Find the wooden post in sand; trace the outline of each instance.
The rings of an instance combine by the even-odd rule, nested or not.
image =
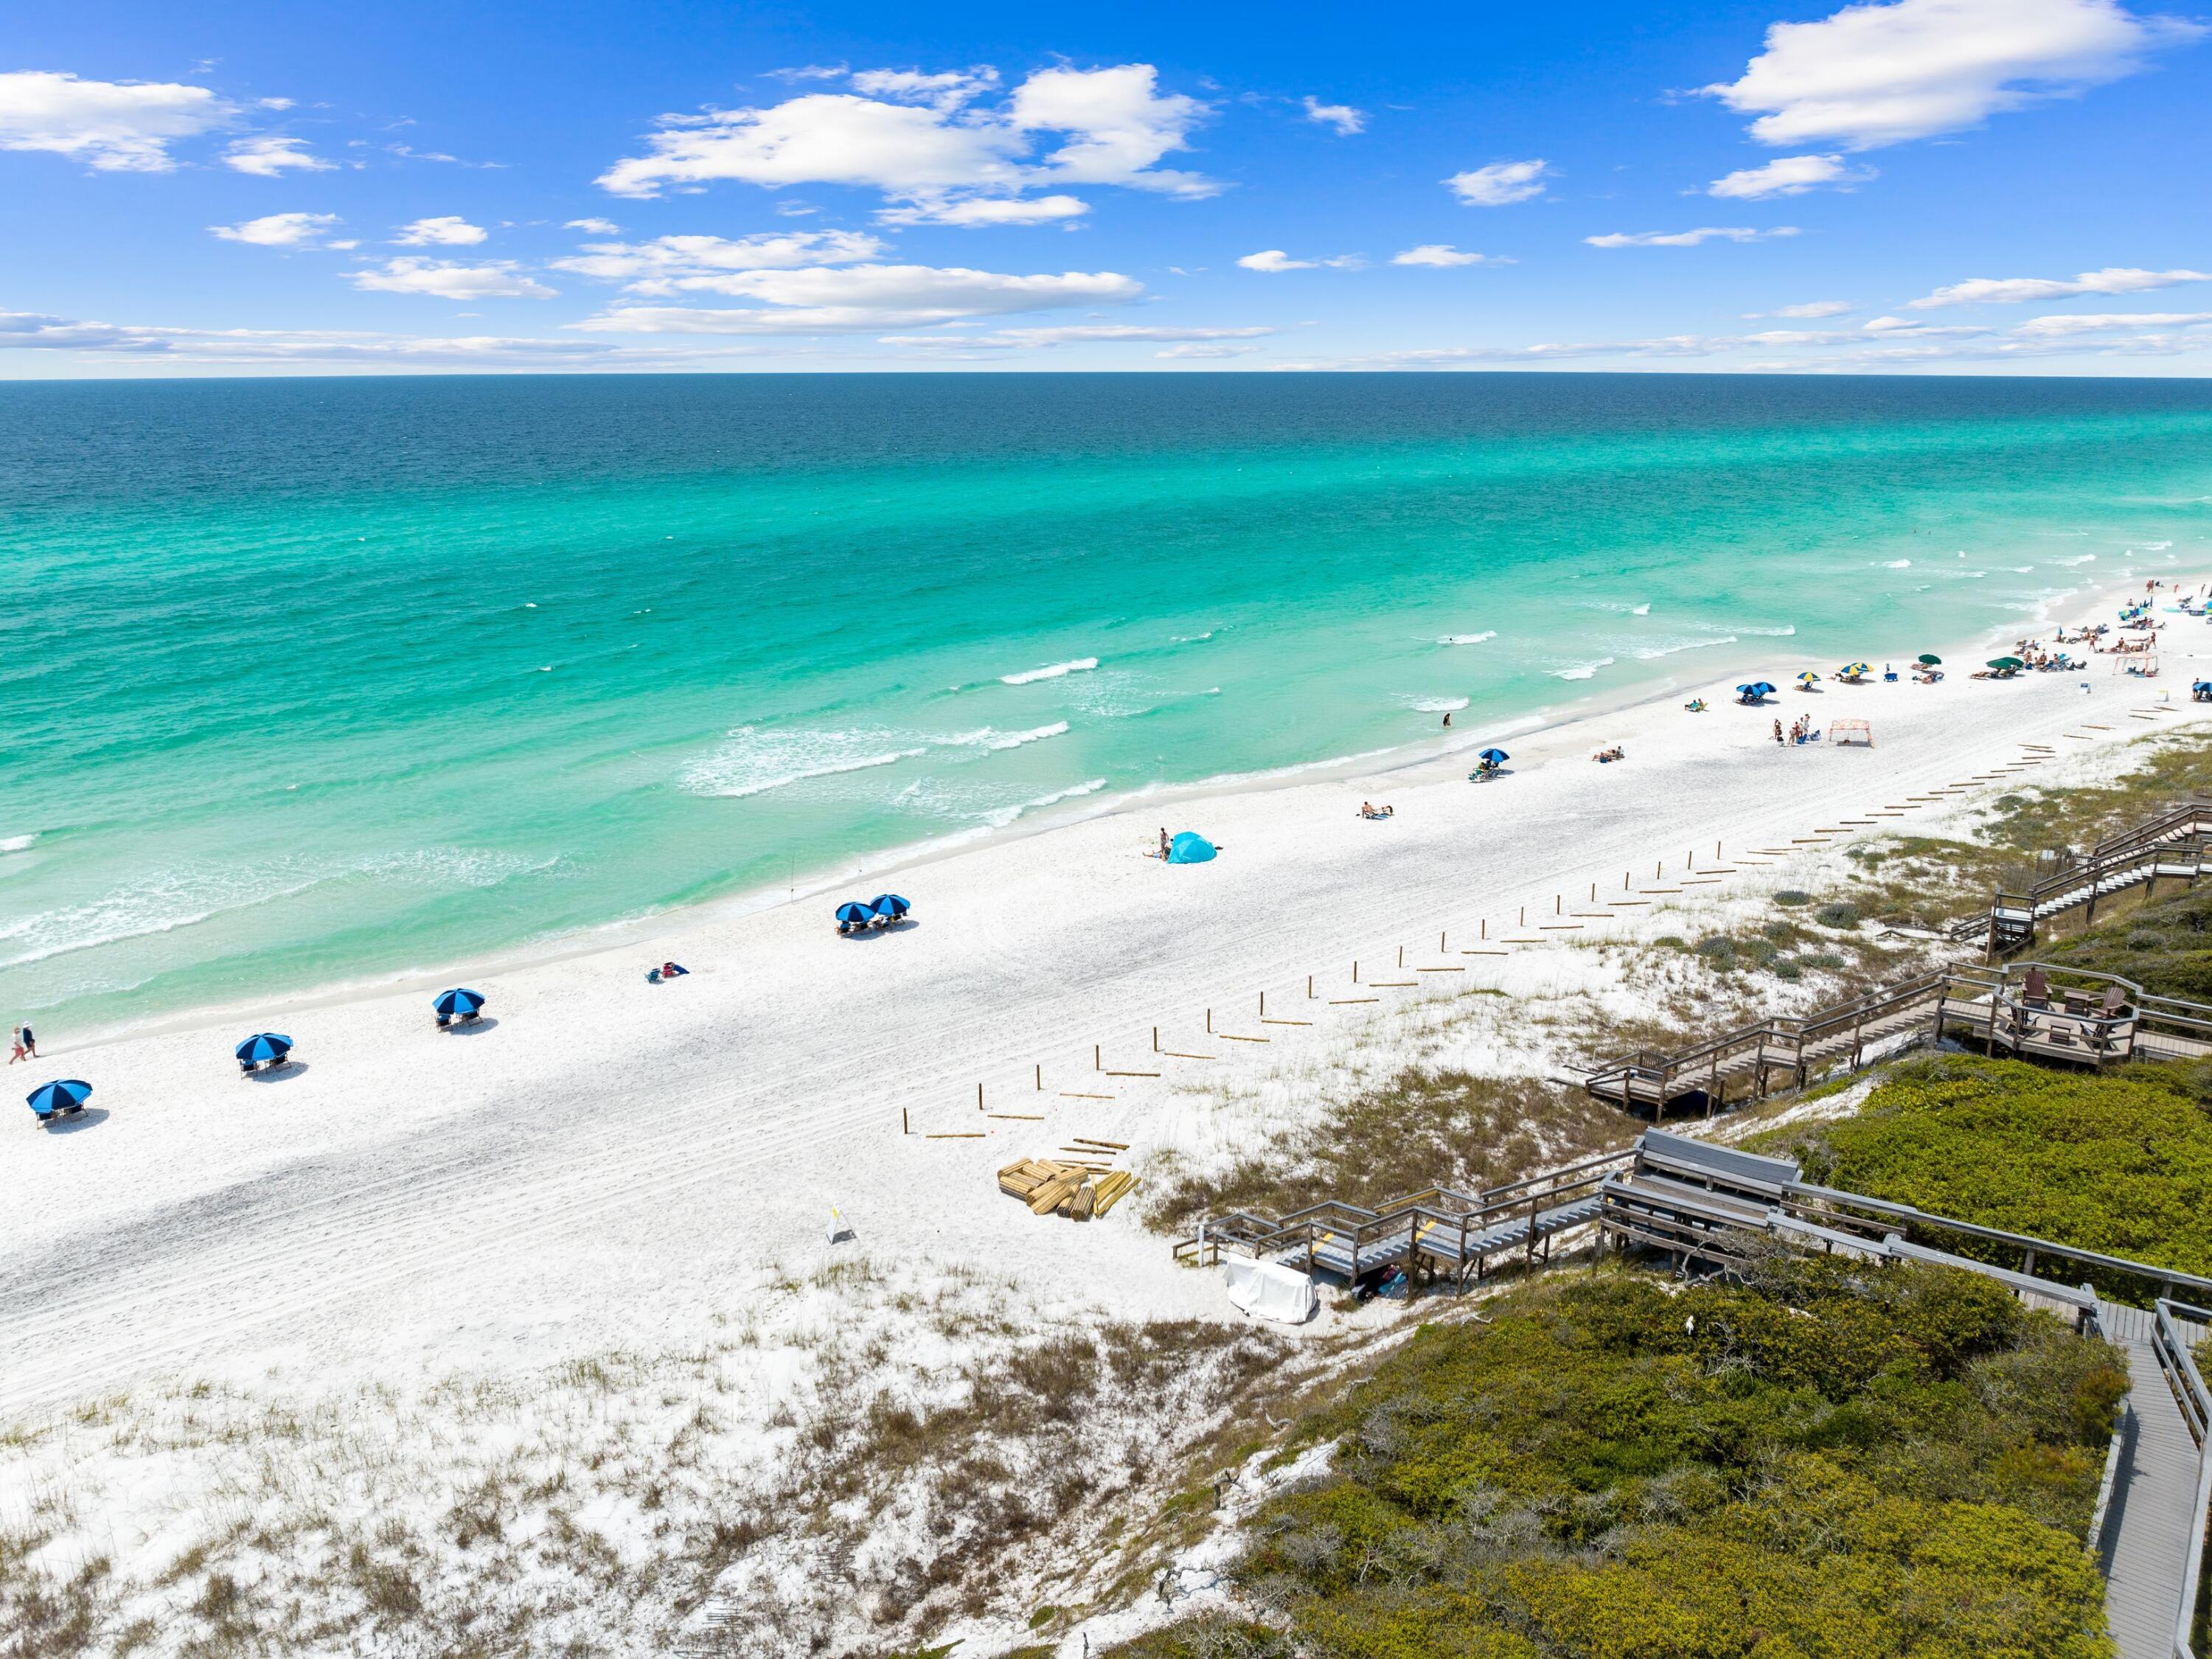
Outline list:
[[[1308,994],[1309,1000],[1313,1000],[1316,995],[1313,975],[1308,975]]]
[[[902,1107],[902,1135],[910,1135],[911,1132],[908,1108]]]
[[[979,1111],[984,1110],[984,1085],[979,1081],[976,1091],[977,1106]]]
[[[1354,959],[1352,965],[1352,979],[1356,985],[1359,980],[1358,964],[1358,960]]]
[[[1094,1044],[1094,1071],[1103,1071],[1103,1055],[1102,1052],[1103,1045]]]
[[[1206,1030],[1209,1034],[1212,1032],[1212,1014],[1210,1007],[1206,1010],[1205,1023]]]
[[[1402,969],[1404,963],[1403,959],[1405,948],[1401,945],[1397,948],[1397,958],[1396,966]]]
[[[1036,1091],[1042,1092],[1042,1068],[1041,1062],[1035,1065],[1035,1078]]]

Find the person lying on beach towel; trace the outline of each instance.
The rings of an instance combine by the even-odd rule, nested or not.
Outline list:
[[[1395,807],[1388,805],[1379,808],[1368,802],[1363,801],[1359,812],[1361,817],[1370,820],[1387,818],[1395,816]]]
[[[1607,763],[1625,760],[1625,750],[1619,744],[1594,753],[1593,759],[1600,763]]]
[[[1689,712],[1705,712],[1708,706],[1705,701],[1702,697],[1694,699],[1684,707]]]

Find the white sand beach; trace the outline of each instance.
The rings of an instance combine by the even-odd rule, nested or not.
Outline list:
[[[753,1552],[703,1612],[670,1590],[666,1544],[789,1473],[793,1421],[859,1412],[858,1376],[913,1400],[953,1398],[1014,1346],[1125,1320],[1243,1324],[1214,1273],[1176,1267],[1136,1198],[1088,1225],[1036,1217],[996,1190],[994,1169],[1084,1138],[1127,1145],[1126,1168],[1168,1148],[1204,1161],[1293,1125],[1328,1066],[1407,1064],[1425,1008],[1448,1020],[1490,991],[1492,1054],[1511,1070],[1545,1063],[1509,1052],[1514,996],[1651,1009],[1657,995],[1570,943],[1694,933],[1753,915],[1780,886],[1821,887],[1853,837],[1962,824],[2016,779],[2059,787],[2106,775],[2132,739],[2212,718],[2189,697],[2212,622],[2162,612],[2160,678],[2146,683],[2098,656],[2086,672],[1974,681],[1970,668],[2009,640],[1947,646],[1943,682],[1836,684],[1737,707],[1739,679],[1787,683],[1802,661],[1771,659],[1644,703],[1510,737],[1508,775],[1470,785],[1474,732],[1459,747],[1173,799],[1139,796],[1077,823],[925,857],[852,893],[896,887],[915,903],[911,926],[854,940],[833,932],[830,896],[709,906],[534,962],[461,966],[417,981],[208,1014],[75,1044],[54,1031],[24,1083],[79,1075],[96,1090],[82,1120],[42,1131],[20,1115],[1,1152],[0,1420],[29,1426],[0,1460],[0,1522],[47,1536],[33,1565],[62,1579],[97,1558],[157,1616],[177,1559],[217,1539],[228,1570],[339,1598],[283,1541],[332,1500],[440,1535],[468,1489],[528,1468],[567,1483],[605,1570],[501,1569],[450,1540],[413,1566],[428,1606],[540,1610],[571,1595],[575,1640],[644,1652],[726,1610],[751,1632],[722,1650],[775,1653],[781,1620],[863,1634],[915,1605],[886,1587],[855,1605],[794,1533]],[[1091,1455],[1139,1464],[1168,1420],[1194,1431],[1213,1407],[1196,1358],[1181,1387],[1099,1411],[1082,1429]],[[902,1502],[869,1524],[883,1565],[927,1555],[920,1507]],[[1874,745],[1776,745],[1773,721],[1866,720]],[[487,994],[489,1017],[465,1031],[434,1029],[430,993],[459,981]],[[264,1028],[293,1036],[296,1065],[242,1078],[231,1045]],[[1148,855],[1163,826],[1214,838],[1213,862],[1170,866]],[[969,1617],[947,1626],[981,1654],[1021,1644],[1024,1627]],[[1086,1600],[1051,1561],[1027,1568],[1032,1599]],[[1360,1318],[1328,1309],[1283,1340],[1308,1345]],[[2065,606],[2069,623],[2112,613],[2111,596]],[[669,1456],[688,1443],[684,1482],[664,1497]],[[647,969],[672,957],[689,976],[654,986]]]
[[[823,898],[672,916],[650,937],[518,968],[452,971],[488,994],[490,1018],[466,1032],[434,1030],[425,982],[377,994],[267,1006],[76,1048],[59,1031],[29,1077],[84,1076],[96,1109],[68,1130],[40,1132],[19,1116],[0,1162],[0,1239],[15,1267],[0,1294],[0,1328],[15,1358],[0,1380],[0,1407],[12,1413],[183,1373],[229,1379],[537,1363],[583,1347],[676,1342],[762,1260],[824,1257],[833,1206],[870,1255],[1013,1271],[1041,1307],[1094,1307],[1118,1316],[1225,1312],[1212,1277],[1178,1271],[1129,1206],[1091,1227],[1041,1223],[994,1191],[993,1169],[1079,1134],[1131,1144],[1133,1160],[1176,1133],[1164,1103],[1177,1074],[1214,1077],[1352,1032],[1387,1001],[1516,983],[1551,947],[1462,957],[1463,948],[1527,933],[1589,895],[1806,836],[2016,757],[2022,740],[2057,744],[2076,762],[2160,723],[2193,720],[2191,646],[2212,649],[2212,624],[2171,615],[2156,682],[2124,678],[2101,656],[2085,672],[1977,682],[1966,672],[1992,645],[1954,649],[1942,684],[1830,683],[1751,710],[1730,701],[1741,667],[1703,687],[1511,738],[1510,775],[1471,787],[1464,749],[1389,769],[1153,802],[914,865],[896,875],[916,920],[887,936],[837,938]],[[1869,720],[1874,747],[1777,746],[1771,725],[1800,713]],[[241,1079],[229,1048],[257,1028],[291,1034],[300,1064],[273,1078]],[[1170,867],[1145,855],[1163,824],[1202,830],[1224,849],[1212,864]],[[1311,1028],[1257,1024],[1261,994]],[[671,957],[690,975],[650,986],[645,969]],[[1356,815],[1363,799],[1396,808],[1380,823]],[[1628,759],[1595,766],[1591,750],[1617,741]],[[1783,684],[1797,663],[1778,659],[1756,671]],[[2110,598],[2068,614],[2110,616]]]

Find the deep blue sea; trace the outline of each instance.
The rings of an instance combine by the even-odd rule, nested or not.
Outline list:
[[[1965,636],[2122,571],[2212,567],[2212,382],[1591,375],[963,375],[390,379],[0,385],[0,1013],[71,1029],[471,957],[796,877],[923,840],[1006,830],[1145,787],[1275,769],[1433,738],[1446,708],[1470,740],[1571,707],[1801,650],[1808,665]]]

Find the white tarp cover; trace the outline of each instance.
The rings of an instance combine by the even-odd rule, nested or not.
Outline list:
[[[1304,1274],[1290,1267],[1244,1257],[1224,1255],[1223,1261],[1227,1293],[1231,1303],[1247,1314],[1285,1322],[1301,1323],[1313,1316],[1318,1305],[1313,1285]]]

